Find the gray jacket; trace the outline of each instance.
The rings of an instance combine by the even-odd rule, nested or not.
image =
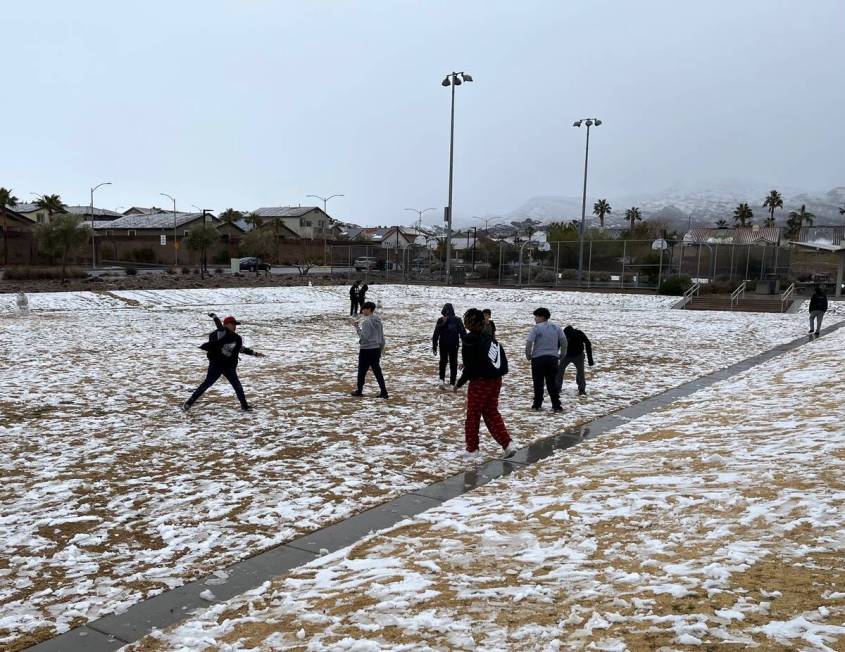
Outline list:
[[[383,332],[383,326],[380,317],[374,313],[363,320],[356,328],[359,338],[360,349],[382,349],[385,344],[385,340]]]
[[[546,321],[535,324],[528,336],[526,343],[525,353],[528,360],[543,356],[554,356],[558,357],[561,353],[565,354],[567,346],[567,339],[562,329],[557,325],[550,321]]]

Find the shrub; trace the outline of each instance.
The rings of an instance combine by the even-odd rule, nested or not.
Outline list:
[[[152,248],[138,248],[132,250],[130,255],[133,261],[144,263],[151,263],[155,262],[156,256]]]
[[[177,270],[174,268],[169,268],[165,271],[169,275],[173,275],[177,273]]]
[[[186,275],[191,273],[191,269],[189,267],[185,266],[184,265],[181,269],[182,274],[186,274]]]
[[[39,280],[62,279],[62,274],[61,267],[40,267],[18,266],[11,266],[6,268],[3,277],[7,280]],[[84,278],[88,275],[80,268],[74,267],[70,267],[66,269],[65,278]]]
[[[533,277],[533,282],[540,283],[555,283],[555,272],[548,270],[542,270]]]
[[[125,270],[125,274],[128,276],[134,276],[138,274],[138,272],[137,268],[133,267],[127,267]]]
[[[218,265],[224,265],[229,264],[231,258],[227,251],[219,251],[213,255],[212,259],[212,263]]]
[[[660,286],[659,291],[659,295],[680,296],[693,284],[689,276],[673,276],[663,281]]]
[[[214,270],[215,274],[221,275],[222,273],[223,275],[223,269],[218,267]]]

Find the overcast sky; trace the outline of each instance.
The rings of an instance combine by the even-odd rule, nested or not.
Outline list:
[[[3,2],[0,186],[12,187],[19,199],[31,198],[30,192],[60,194],[66,203],[88,203],[88,187],[105,180],[114,183],[97,191],[96,206],[169,205],[159,192],[176,195],[179,209],[313,204],[307,194],[345,194],[328,203],[333,216],[363,224],[410,222],[406,207],[443,207],[447,200],[450,91],[439,84],[447,72],[467,70],[476,81],[456,88],[455,219],[509,212],[535,195],[581,195],[585,131],[570,126],[577,117],[599,116],[605,123],[591,135],[590,194],[602,196],[655,191],[678,184],[693,188],[724,180],[821,191],[845,184],[845,0],[622,1],[526,0],[194,1],[53,1]]]

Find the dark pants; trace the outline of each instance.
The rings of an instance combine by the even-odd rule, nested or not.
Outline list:
[[[350,311],[350,316],[353,316],[358,314],[358,308],[359,308],[357,299],[351,298],[350,301],[351,306]]]
[[[219,379],[221,375],[225,377],[234,389],[241,406],[245,406],[247,403],[242,385],[237,374],[236,367],[221,366],[210,362],[205,380],[200,385],[194,392],[187,402],[191,405],[202,396],[204,392],[214,384]]]
[[[567,355],[561,358],[559,369],[557,375],[557,386],[559,391],[561,389],[566,368],[570,363],[574,365],[576,370],[576,380],[577,386],[580,392],[584,392],[586,387],[585,376],[585,353],[571,356]]]
[[[362,393],[367,372],[371,367],[382,394],[387,394],[385,383],[380,365],[381,349],[376,348],[372,349],[361,349],[359,352],[357,382],[357,391]]]
[[[534,391],[533,407],[538,408],[542,405],[544,396],[544,384],[548,392],[553,408],[559,408],[561,405],[556,375],[557,377],[559,357],[550,355],[532,358],[531,362],[532,376]]]
[[[439,372],[439,376],[440,380],[445,382],[445,374],[447,363],[447,361],[449,366],[450,382],[451,386],[455,384],[457,375],[458,359],[458,347],[450,348],[444,347],[440,347]]]

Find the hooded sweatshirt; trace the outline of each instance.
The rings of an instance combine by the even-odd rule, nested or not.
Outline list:
[[[809,312],[820,311],[825,312],[828,308],[828,300],[826,295],[821,290],[816,290],[816,292],[811,296],[809,308]]]
[[[360,326],[356,326],[359,338],[360,349],[380,349],[384,347],[385,341],[383,333],[383,325],[379,315],[374,313],[367,317],[361,322]]]
[[[452,303],[446,303],[441,310],[441,315],[436,324],[432,338],[433,349],[436,351],[438,346],[444,350],[457,349],[463,339],[466,335],[466,331],[462,321],[456,316]]]
[[[570,325],[563,329],[567,340],[566,353],[567,356],[577,356],[584,355],[586,349],[587,360],[590,365],[594,364],[593,360],[591,342],[581,330],[576,329]]]

